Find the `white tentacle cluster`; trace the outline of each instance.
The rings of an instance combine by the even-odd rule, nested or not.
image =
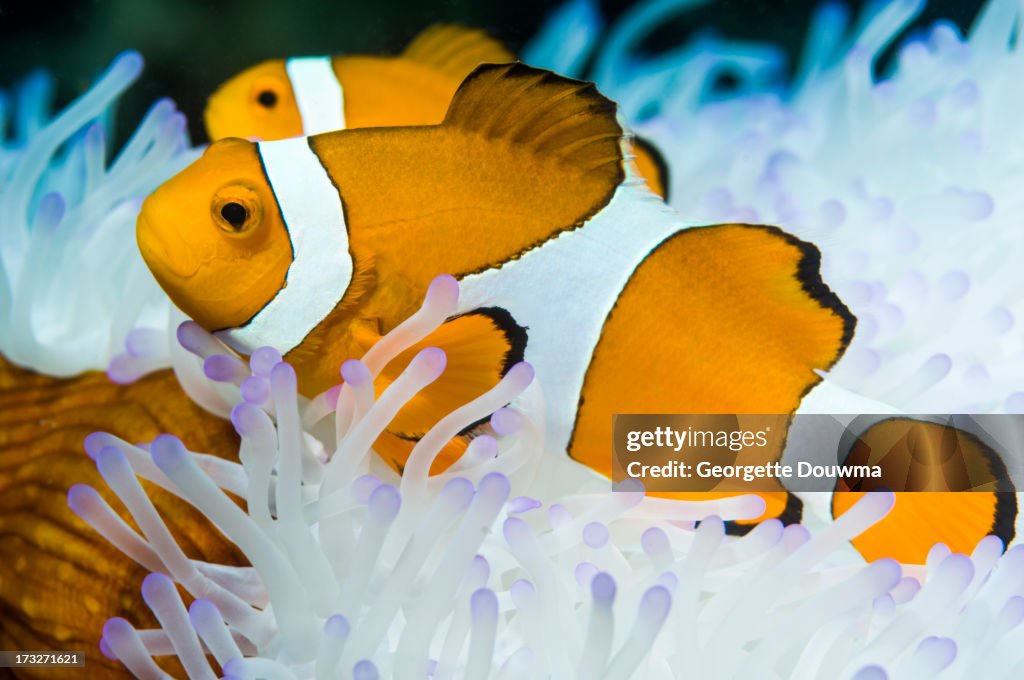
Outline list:
[[[156,102],[117,156],[108,162],[113,105],[143,70],[141,56],[128,51],[117,58],[89,90],[56,115],[50,113],[55,86],[51,77],[42,71],[27,78],[10,95],[0,90],[0,353],[16,363],[48,374],[66,376],[106,366],[133,326],[164,326],[169,304],[140,257],[134,238],[135,219],[144,196],[197,157],[188,140],[184,118],[167,99]],[[12,136],[2,134],[9,116]]]
[[[151,571],[141,591],[161,626],[140,631],[121,618],[110,619],[104,629],[102,648],[141,678],[165,677],[153,658],[175,654],[192,678],[237,678],[583,678],[882,677],[966,677],[980,663],[1002,672],[1024,661],[1024,648],[1014,642],[1024,631],[1024,548],[1002,555],[998,539],[984,539],[970,558],[936,547],[926,568],[906,573],[896,562],[849,563],[842,557],[847,541],[884,516],[894,500],[890,494],[872,494],[820,534],[769,520],[741,538],[726,535],[725,521],[757,517],[764,503],[754,496],[693,503],[646,498],[639,488],[610,492],[579,466],[542,450],[542,404],[528,364],[517,365],[495,389],[444,418],[416,446],[400,479],[371,452],[373,442],[400,407],[444,371],[443,351],[423,349],[385,392],[375,395],[372,379],[389,360],[430,333],[454,310],[459,287],[451,277],[439,277],[431,286],[422,309],[359,359],[342,365],[343,385],[308,401],[297,395],[294,371],[271,349],[258,350],[247,364],[191,323],[178,333],[204,367],[207,396],[232,402],[231,418],[242,439],[239,464],[188,450],[170,434],[139,447],[99,432],[87,438],[87,451],[140,530],[132,529],[90,486],[75,486],[68,495],[71,508],[119,549]],[[237,567],[190,560],[178,546],[139,483],[141,477],[191,503],[247,557],[250,566]],[[449,437],[492,414],[458,463],[441,475],[427,476],[432,461]],[[195,598],[186,609],[175,583]]]

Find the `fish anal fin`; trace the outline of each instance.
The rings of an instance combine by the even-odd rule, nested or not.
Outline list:
[[[397,473],[402,474],[409,457],[418,440],[403,438],[399,436],[385,431],[378,437],[373,446],[374,451]],[[429,474],[434,475],[444,472],[453,464],[461,458],[468,446],[469,438],[462,436],[458,436],[449,441],[440,451],[431,466]]]
[[[416,354],[426,347],[438,347],[445,351],[447,358],[445,370],[437,380],[429,385],[401,409],[388,427],[390,432],[406,439],[419,439],[441,418],[479,396],[497,384],[511,366],[522,360],[527,338],[525,329],[519,326],[505,310],[500,308],[483,308],[452,318],[424,339],[401,354],[386,366],[379,377],[376,386],[378,393],[397,378]]]
[[[455,24],[435,24],[425,29],[413,39],[400,55],[404,59],[432,68],[458,81],[462,80],[475,68],[482,63],[506,63],[515,61],[515,56],[500,42],[483,30]]]

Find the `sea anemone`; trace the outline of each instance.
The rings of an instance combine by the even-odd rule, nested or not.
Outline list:
[[[964,38],[953,23],[944,20],[904,40],[887,66],[882,57],[923,9],[926,0],[889,0],[870,4],[852,30],[844,5],[824,3],[814,16],[794,78],[786,80],[779,50],[706,36],[663,54],[643,54],[642,41],[668,18],[699,3],[692,0],[650,0],[633,7],[596,43],[601,18],[592,3],[581,0],[565,5],[525,53],[526,58],[576,71],[589,60],[595,65],[588,74],[619,105],[632,128],[662,148],[671,170],[671,200],[688,218],[707,223],[735,221],[773,223],[818,245],[823,253],[822,276],[858,317],[858,331],[843,359],[828,374],[826,382],[908,413],[1024,413],[1024,355],[1019,328],[1024,311],[1018,264],[1024,256],[1024,242],[1019,237],[1022,173],[1018,150],[1024,146],[1024,129],[1013,121],[1024,97],[1018,84],[1024,72],[1020,35],[1024,14],[1018,0],[990,0]],[[721,74],[729,74],[735,86],[727,93],[715,87]],[[839,410],[834,402],[819,399],[803,409]]]
[[[434,281],[421,310],[362,357],[341,366],[344,385],[308,401],[297,396],[294,370],[271,348],[259,349],[246,364],[191,322],[181,327],[188,344],[201,347],[208,381],[229,385],[237,396],[231,419],[242,440],[238,464],[188,450],[171,434],[140,447],[99,432],[85,444],[105,482],[127,508],[140,532],[125,523],[93,487],[76,484],[67,497],[75,512],[123,552],[151,571],[141,593],[161,627],[141,631],[120,617],[104,625],[101,648],[140,677],[164,677],[153,657],[174,655],[192,678],[225,676],[241,678],[501,678],[882,677],[887,670],[909,678],[972,676],[983,665],[999,673],[1024,662],[1024,650],[1017,642],[1024,619],[1024,546],[1006,552],[996,537],[983,539],[969,558],[937,545],[924,568],[903,568],[893,560],[843,563],[841,547],[888,512],[894,496],[873,492],[828,528],[814,535],[801,526],[764,521],[742,539],[725,535],[723,520],[756,517],[764,506],[755,496],[691,503],[646,498],[640,488],[621,488],[615,493],[579,493],[588,474],[563,457],[544,452],[538,393],[528,364],[515,365],[496,388],[440,421],[413,451],[401,478],[371,454],[370,446],[398,409],[443,372],[443,351],[423,349],[397,381],[375,398],[373,376],[392,356],[410,346],[454,311],[458,285],[448,276]],[[141,487],[140,477],[188,501],[245,554],[251,566],[235,567],[188,559]],[[432,459],[451,436],[491,413],[488,426],[450,471],[428,477]],[[175,584],[191,596],[187,608]]]
[[[134,223],[143,198],[198,155],[189,143],[184,118],[166,98],[155,103],[116,157],[108,162],[113,109],[118,98],[139,77],[143,61],[137,53],[127,52],[117,57],[90,89],[55,116],[50,113],[54,92],[53,78],[43,71],[27,77],[10,94],[0,91],[0,352],[12,362],[53,376],[71,376],[90,369],[104,369],[134,326],[164,328],[169,304],[143,262],[135,244]],[[10,118],[11,137],[2,133]]]
[[[0,352],[18,363],[56,376],[104,366],[124,384],[172,362],[179,380],[197,404],[228,417],[242,439],[237,461],[193,451],[178,428],[142,446],[111,434],[93,433],[86,446],[105,484],[75,485],[67,495],[72,508],[115,547],[150,572],[141,593],[159,628],[114,616],[104,626],[101,648],[141,677],[164,677],[152,659],[174,655],[192,677],[308,677],[560,678],[779,677],[1015,677],[1024,671],[1024,550],[986,537],[968,558],[937,544],[921,568],[860,560],[848,542],[886,514],[894,497],[877,492],[821,529],[764,522],[742,538],[725,535],[725,522],[760,516],[763,504],[754,496],[699,503],[661,502],[630,486],[608,494],[608,482],[541,445],[543,396],[522,364],[493,392],[447,417],[421,443],[400,479],[369,448],[396,409],[443,370],[444,354],[429,349],[383,394],[374,396],[371,377],[423,327],[444,318],[455,291],[449,278],[436,281],[420,314],[364,356],[340,367],[346,385],[307,401],[296,394],[292,369],[270,348],[243,361],[193,323],[168,324],[168,304],[139,260],[131,230],[140,198],[195,156],[172,104],[159,101],[109,169],[104,158],[111,104],[139,73],[138,55],[126,54],[83,97],[50,121],[45,112],[49,81],[35,76],[12,97],[15,138],[0,145]],[[601,89],[620,102],[630,125],[664,149],[672,170],[672,200],[691,220],[772,222],[822,246],[824,277],[860,317],[860,331],[825,383],[906,411],[1023,411],[1021,341],[1012,333],[1023,312],[1012,263],[1023,254],[1014,233],[1018,97],[1020,9],[1010,0],[992,0],[966,40],[947,22],[904,44],[884,78],[874,77],[879,56],[924,4],[899,0],[875,6],[850,34],[842,7],[827,4],[817,15],[795,80],[782,82],[779,53],[772,48],[705,38],[658,57],[637,57],[634,46],[668,15],[694,3],[677,0],[645,2],[622,17],[599,47],[594,42],[601,20],[593,5],[581,0],[563,8],[524,59],[572,73],[590,62]],[[167,528],[180,517],[168,495],[191,504],[211,536],[226,537],[248,562],[196,559]],[[435,449],[461,428],[492,415],[460,461],[442,476],[427,476]],[[725,70],[738,85],[730,94],[715,90],[715,75]],[[155,395],[145,404],[172,422]]]

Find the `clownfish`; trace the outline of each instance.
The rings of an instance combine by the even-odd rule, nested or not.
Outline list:
[[[485,32],[456,25],[439,24],[425,29],[397,56],[383,57],[358,55],[303,57],[268,60],[248,69],[227,81],[209,99],[205,114],[206,129],[211,140],[235,137],[264,141],[320,134],[337,130],[370,127],[435,125],[441,122],[458,87],[469,73],[481,63],[508,63],[517,60],[511,52]],[[635,136],[630,147],[636,169],[658,196],[668,198],[668,166],[651,142]]]
[[[612,475],[612,416],[617,413],[791,413],[844,351],[854,333],[855,318],[820,278],[818,249],[773,227],[741,224],[693,226],[629,175],[616,107],[591,85],[518,64],[480,66],[460,85],[440,125],[358,129],[266,142],[227,139],[211,144],[202,157],[146,199],[137,223],[138,247],[159,283],[179,308],[244,355],[263,345],[276,346],[296,369],[300,390],[309,397],[337,384],[337,367],[347,358],[360,355],[418,308],[424,288],[437,274],[450,273],[460,281],[459,313],[384,369],[375,387],[382,390],[423,346],[442,347],[448,358],[446,371],[399,413],[373,446],[399,473],[414,443],[441,417],[492,387],[512,365],[524,358],[532,363],[546,395],[548,444],[607,477]],[[945,494],[902,494],[893,513],[853,543],[869,559],[886,556],[920,564],[936,540],[965,552],[989,532],[1011,539],[1016,497],[1001,487],[948,499]],[[802,517],[802,501],[779,485],[779,491],[761,493],[767,507],[763,517],[730,526],[738,534],[770,516],[794,523]],[[831,503],[835,517],[845,512],[862,491],[839,485]],[[461,455],[466,438],[457,438],[439,457],[433,470],[444,469]],[[959,452],[973,463],[982,455],[997,479],[996,458],[969,444]],[[963,510],[937,522],[934,515],[946,504]],[[659,494],[680,498],[708,498],[692,494]],[[930,477],[922,491],[939,490]],[[862,436],[870,448],[876,430]]]
[[[545,392],[549,444],[608,477],[613,413],[789,413],[843,352],[853,333],[855,318],[820,279],[818,249],[773,227],[736,224],[696,228],[628,174],[616,106],[591,85],[516,63],[480,66],[461,84],[439,126],[349,129],[310,137],[255,143],[239,139],[221,140],[145,200],[136,226],[139,250],[161,286],[181,310],[243,354],[265,345],[276,346],[295,367],[302,393],[314,395],[337,383],[337,366],[358,355],[418,308],[423,290],[437,274],[448,273],[460,281],[459,313],[416,347],[437,346],[447,351],[449,369],[398,415],[373,448],[400,471],[413,442],[440,417],[492,387],[512,364],[524,358],[532,364]],[[782,488],[769,496],[769,515],[799,520],[799,502]],[[386,385],[409,360],[409,352],[380,376]]]

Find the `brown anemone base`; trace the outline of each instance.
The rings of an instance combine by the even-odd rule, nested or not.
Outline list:
[[[127,676],[122,666],[103,657],[97,646],[105,620],[118,615],[141,627],[156,627],[156,622],[142,600],[140,588],[146,570],[125,557],[71,512],[65,499],[69,488],[78,482],[92,485],[134,527],[134,523],[109,491],[83,447],[83,439],[94,431],[106,431],[131,442],[147,442],[165,431],[179,436],[189,449],[235,458],[239,439],[228,422],[203,411],[188,398],[170,370],[156,372],[127,387],[111,383],[103,373],[93,372],[70,378],[54,378],[16,367],[0,356],[0,650],[85,651],[86,668],[0,670],[24,678],[102,678]],[[244,558],[197,511],[169,494],[144,482],[150,497],[185,550],[193,558],[219,563],[244,564]],[[169,663],[164,667],[173,675],[182,676],[181,667]]]

